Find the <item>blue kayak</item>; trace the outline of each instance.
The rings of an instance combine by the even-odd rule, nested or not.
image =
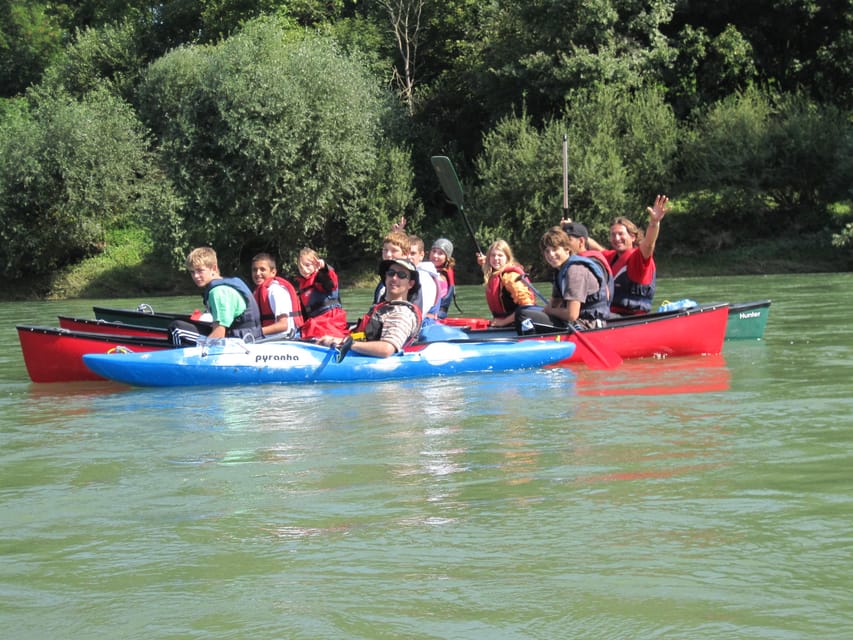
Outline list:
[[[387,358],[366,356],[351,351],[338,363],[335,349],[304,342],[284,341],[250,344],[238,339],[222,339],[198,346],[143,353],[88,354],[83,356],[84,365],[100,376],[130,385],[151,386],[241,385],[250,384],[375,381],[481,372],[493,372],[540,367],[565,360],[573,354],[575,344],[571,342],[524,340],[433,342]]]

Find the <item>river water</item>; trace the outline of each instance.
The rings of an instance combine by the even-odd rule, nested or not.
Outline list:
[[[92,317],[91,305],[131,307],[144,300],[163,312],[197,307],[196,298],[0,303],[0,483],[0,626],[4,637],[19,639],[348,638],[467,639],[644,638],[853,638],[853,330],[846,310],[853,302],[853,274],[664,280],[657,299],[774,300],[764,341],[727,342],[721,356],[627,362],[617,371],[570,369],[369,384],[176,390],[127,388],[110,383],[32,384],[26,376],[14,324],[56,324],[56,314]],[[467,316],[485,313],[481,288],[463,286],[458,298]],[[367,291],[349,291],[344,299],[353,316],[367,308]]]

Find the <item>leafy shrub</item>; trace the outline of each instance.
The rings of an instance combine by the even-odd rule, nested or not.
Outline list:
[[[102,249],[106,227],[124,222],[168,217],[173,201],[168,182],[157,172],[148,150],[144,131],[129,106],[100,88],[78,101],[62,92],[32,91],[29,97],[29,109],[6,110],[0,129],[0,242],[0,273],[7,278],[44,274]]]
[[[656,193],[665,193],[671,185],[676,149],[677,128],[673,114],[657,90],[649,89],[636,92],[627,92],[608,87],[598,87],[592,91],[577,92],[567,106],[563,119],[549,121],[538,130],[525,113],[502,120],[484,138],[483,151],[475,165],[480,180],[473,194],[477,212],[474,216],[485,237],[503,236],[519,254],[534,262],[538,260],[538,239],[547,228],[559,222],[563,213],[562,140],[565,133],[568,138],[568,216],[585,223],[594,235],[606,236],[610,220],[619,214],[637,219]]]
[[[387,134],[394,115],[393,104],[355,55],[343,55],[330,39],[287,30],[271,19],[249,22],[242,32],[213,47],[187,47],[169,53],[151,66],[140,90],[140,113],[158,138],[164,165],[185,203],[181,212],[187,245],[210,244],[222,255],[224,264],[235,267],[245,253],[265,249],[286,257],[305,244],[339,255],[376,248],[377,239],[389,228],[392,219],[418,212],[411,187],[412,172],[404,149]]]

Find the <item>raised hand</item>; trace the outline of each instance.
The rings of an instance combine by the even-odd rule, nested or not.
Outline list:
[[[658,223],[663,219],[670,209],[669,200],[666,195],[657,195],[653,207],[646,207],[650,217],[650,222]]]

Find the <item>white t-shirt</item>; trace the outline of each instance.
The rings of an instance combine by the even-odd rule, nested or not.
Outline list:
[[[420,294],[420,299],[422,302],[422,311],[424,315],[435,305],[438,299],[438,288],[433,276],[437,276],[438,273],[433,263],[428,261],[423,261],[416,267],[419,272]]]
[[[284,337],[295,335],[295,325],[293,317],[290,315],[293,311],[293,307],[290,295],[281,284],[275,281],[269,284],[268,291],[269,302],[275,319],[282,315],[287,315],[288,319],[289,327],[288,331],[275,334]]]

